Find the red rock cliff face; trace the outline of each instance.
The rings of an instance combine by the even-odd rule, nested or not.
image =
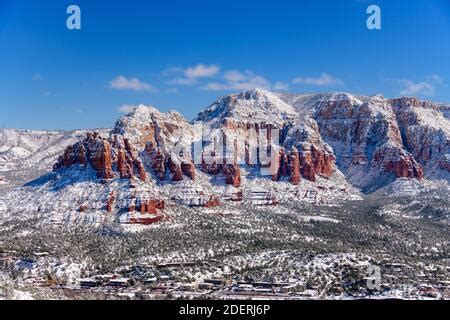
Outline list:
[[[84,145],[81,145],[79,149],[78,154],[77,160],[76,162],[82,165],[86,165],[87,163],[86,155],[86,151]]]
[[[166,154],[160,148],[155,146],[152,142],[148,142],[145,148],[145,154],[149,157],[151,164],[152,169],[154,173],[159,180],[164,180],[166,177],[166,169],[168,169],[171,175],[171,181],[182,181],[186,176],[192,180],[195,180],[195,165],[190,161],[183,159],[172,158],[172,155]]]
[[[296,148],[293,148],[290,154],[289,159],[289,170],[290,182],[294,185],[298,185],[300,182],[300,159],[298,151]]]
[[[88,164],[95,170],[99,178],[108,179],[112,179],[117,177],[133,180],[137,177],[144,182],[148,181],[148,174],[139,153],[136,149],[127,139],[123,139],[119,136],[115,135],[109,140],[101,137],[94,133],[89,133],[83,141],[67,147],[63,155],[54,166],[55,170],[62,168],[66,168],[76,164],[84,166]],[[157,150],[151,151],[149,149],[148,153],[144,152],[141,154],[150,159],[151,165],[155,173],[160,179],[164,179],[165,175],[166,166],[168,167],[170,163],[165,159],[164,155]],[[191,166],[184,166],[185,174],[193,178],[196,176]],[[182,180],[181,168],[174,168],[172,163],[172,168]]]
[[[443,154],[450,154],[450,123],[441,112],[439,107],[428,102],[424,102],[414,98],[391,99],[392,108],[395,112],[403,138],[405,149],[413,155],[416,160],[425,166],[439,162]]]
[[[288,156],[285,151],[286,150],[282,149],[278,151],[274,160],[276,163],[275,165],[278,169],[276,173],[272,175],[272,181],[278,181],[283,177],[287,177],[289,173],[289,163]]]
[[[275,168],[278,168],[277,172],[272,175],[272,181],[279,181],[283,177],[289,176],[289,181],[294,185],[298,185],[301,179],[300,164],[300,156],[298,151],[296,148],[292,148],[292,150],[287,154],[285,150],[283,149],[280,150],[274,160],[276,161]]]
[[[303,177],[312,182],[316,182],[316,174],[313,161],[311,152],[305,152],[300,155],[300,163],[301,173]]]
[[[106,207],[106,209],[108,213],[112,213],[113,212],[116,199],[115,193],[113,192],[111,192],[108,197]]]
[[[133,147],[126,143],[125,146],[119,142],[117,135],[109,140],[98,136],[96,133],[89,133],[83,141],[67,147],[63,155],[54,166],[55,170],[62,168],[66,168],[76,164],[84,166],[88,164],[95,170],[99,178],[110,179],[117,177],[129,179],[134,179],[135,173],[143,181],[147,181],[147,174],[144,166]]]
[[[112,171],[111,150],[110,145],[108,141],[102,141],[97,149],[98,150],[92,150],[93,155],[90,160],[93,167],[96,171],[98,176],[105,179],[111,179],[115,176]]]
[[[445,147],[440,143],[436,147],[436,141],[446,141],[441,138],[436,139],[436,132],[431,132],[428,128],[420,129],[416,126],[419,122],[414,108],[421,108],[434,112],[431,105],[413,98],[405,98],[390,100],[385,99],[381,96],[367,97],[362,100],[347,95],[341,100],[324,102],[317,104],[315,118],[320,128],[321,135],[338,151],[339,158],[337,160],[341,169],[345,173],[350,172],[350,182],[360,187],[364,187],[373,183],[373,179],[360,179],[353,181],[351,177],[356,176],[360,177],[375,167],[383,171],[394,173],[396,177],[402,177],[423,179],[423,169],[416,159],[422,163],[426,163],[433,153],[440,153]],[[310,168],[311,161],[314,165],[314,171],[319,171],[326,176],[330,175],[332,168],[330,161],[325,155],[318,154],[317,150],[311,150],[313,160],[306,155],[304,160],[307,164],[305,168],[305,174],[312,176]]]
[[[158,180],[183,181],[186,177],[195,180],[195,167],[191,160],[172,155],[178,147],[186,147],[190,148],[190,142],[185,141],[193,135],[192,126],[179,113],[172,111],[167,113],[163,113],[152,107],[147,107],[141,105],[125,116],[120,119],[116,124],[113,133],[123,138],[127,155],[130,155],[132,162],[132,171],[144,181],[148,179],[148,172],[145,172],[146,166],[149,167]]]
[[[220,131],[215,140],[224,139],[226,150],[234,150],[234,154],[210,164],[195,165],[190,158],[191,142],[184,138],[198,132],[193,126],[176,113],[161,114],[155,109],[141,107],[134,113],[119,120],[109,140],[92,133],[84,140],[68,147],[55,165],[55,169],[73,166],[92,167],[99,178],[106,179],[120,178],[133,180],[133,186],[150,179],[180,181],[187,179],[195,180],[197,168],[211,175],[222,175],[227,185],[241,186],[241,170],[237,162],[256,168],[268,167],[261,143],[277,135],[269,130],[278,127],[280,135],[279,143],[272,143],[266,150],[277,150],[276,162],[278,169],[272,176],[273,181],[289,181],[295,185],[300,184],[302,178],[314,182],[320,177],[330,178],[338,166],[347,176],[350,183],[362,188],[370,187],[374,183],[372,177],[377,177],[380,172],[390,172],[396,176],[421,179],[424,175],[422,165],[426,169],[428,165],[448,171],[449,165],[442,156],[450,153],[447,130],[420,118],[425,114],[440,123],[439,110],[430,104],[407,98],[388,100],[381,97],[357,97],[345,94],[314,97],[309,108],[292,110],[270,94],[264,99],[265,93],[260,90],[257,94],[247,94],[232,98],[218,109],[210,109],[207,114],[212,125]],[[204,156],[218,148],[212,143],[204,145],[212,150],[203,151]],[[351,180],[353,176],[357,180],[366,180],[359,185]],[[256,98],[263,103],[255,105]],[[306,111],[298,118],[299,111]],[[366,173],[372,173],[364,179]],[[145,202],[143,211],[147,211]]]
[[[169,170],[172,175],[172,181],[182,181],[183,179],[183,173],[181,167],[181,165],[176,161],[175,161],[170,157],[168,161],[168,164]]]
[[[303,127],[297,129],[293,129],[288,133],[290,141],[296,143],[308,146],[304,151],[303,147],[300,153],[293,150],[294,154],[287,153],[283,147],[279,150],[274,160],[278,169],[272,176],[272,181],[278,181],[283,177],[290,176],[289,180],[294,184],[299,184],[302,175],[307,179],[315,182],[317,174],[328,179],[334,171],[336,159],[331,151],[326,151],[325,143],[321,140],[319,130],[316,123],[313,121],[308,122],[306,131]],[[276,126],[262,122],[253,122],[244,121],[240,122],[235,120],[225,119],[222,125],[224,129],[224,136],[231,135],[245,140],[245,146],[238,149],[235,146],[235,155],[239,159],[245,159],[246,165],[255,166],[261,165],[261,149],[258,153],[254,152],[253,159],[255,160],[256,153],[256,161],[251,162],[250,148],[254,145],[261,144],[261,134],[267,133],[267,141],[271,141],[271,128],[279,131],[279,141],[275,142],[277,147],[281,147],[286,146],[284,134],[289,130],[288,125],[279,124]],[[220,170],[219,166],[209,166],[205,172],[214,174],[212,169],[217,168]],[[298,166],[296,161],[299,161]]]
[[[413,178],[422,179],[424,175],[422,167],[415,161],[413,156],[395,148],[390,147],[384,147],[386,148],[381,148],[376,151],[374,157],[374,163],[382,165],[385,171],[389,172],[394,173],[396,177]]]
[[[131,177],[131,169],[128,163],[126,156],[125,150],[121,148],[120,150],[119,148],[117,159],[117,169],[119,173],[121,178],[126,178],[130,179]]]
[[[95,133],[89,133],[86,139],[67,148],[62,156],[54,166],[55,170],[62,168],[66,168],[76,164],[85,165],[88,163],[94,168],[99,178],[108,179],[114,178],[114,175],[112,167],[112,156],[110,143],[107,140],[100,137]]]
[[[165,205],[164,201],[163,200],[151,199],[150,200],[138,199],[137,204],[137,210],[141,213],[157,214],[159,210],[164,209]]]
[[[195,180],[195,166],[193,163],[185,161],[184,160],[181,164],[181,169],[184,174],[192,180]]]
[[[216,207],[220,206],[220,200],[217,198],[213,196],[211,196],[209,200],[205,203],[204,207],[209,208]]]
[[[311,147],[311,152],[314,168],[316,173],[327,178],[329,178],[332,174],[334,166],[335,160],[335,156],[324,151],[319,149],[313,145]]]
[[[135,165],[140,179],[141,181],[146,182],[147,180],[147,172],[146,172],[143,164],[141,160],[140,159],[136,159],[135,161]]]
[[[145,149],[145,151],[149,157],[151,162],[151,166],[154,173],[159,180],[164,180],[166,172],[166,158],[159,148],[158,148],[151,143],[148,143]]]
[[[326,178],[330,178],[333,173],[335,165],[335,157],[331,154],[324,150],[318,149],[315,145],[311,145],[309,148],[303,149],[299,157],[300,165],[300,170],[303,177],[312,182],[316,182],[316,175],[318,175]]]
[[[240,187],[241,183],[241,174],[240,167],[236,164],[232,164],[234,165],[228,165],[224,166],[224,170],[225,180],[227,185],[231,185],[235,187]]]

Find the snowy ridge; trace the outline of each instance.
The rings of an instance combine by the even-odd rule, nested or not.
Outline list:
[[[292,119],[297,115],[296,110],[290,105],[281,100],[274,94],[268,91],[261,89],[255,89],[236,94],[223,97],[219,99],[200,114],[194,121],[214,122],[229,118],[236,120],[245,120],[258,121],[268,123],[276,122]]]
[[[105,219],[105,211],[116,213],[107,219],[126,221],[138,210],[144,210],[152,217],[155,203],[146,204],[146,200],[165,202],[164,215],[180,205],[199,206],[245,205],[274,205],[278,203],[305,202],[314,204],[330,205],[350,199],[358,199],[361,191],[367,193],[379,190],[401,195],[449,187],[450,174],[449,153],[450,129],[449,120],[444,115],[445,108],[412,98],[387,99],[379,95],[371,97],[342,93],[306,94],[282,94],[257,89],[221,97],[190,123],[178,111],[163,113],[151,106],[139,105],[117,121],[112,131],[98,130],[99,135],[88,134],[83,130],[67,132],[0,130],[0,189],[11,191],[0,195],[0,213],[14,214],[18,212],[44,215],[48,219],[62,222],[72,222],[78,219],[80,212],[86,213],[82,221],[98,223]],[[231,137],[245,137],[250,130],[263,128],[268,125],[282,130],[280,145],[273,150],[286,153],[278,159],[285,167],[276,174],[262,176],[260,166],[240,162],[238,167],[228,167],[219,163],[209,166],[191,163],[192,159],[175,154],[174,150],[182,146],[185,154],[190,150],[193,136],[197,135],[195,121],[202,121],[213,127],[229,129]],[[59,165],[50,171],[59,157]],[[293,162],[297,156],[300,164]]]
[[[3,184],[0,182],[0,188],[5,187],[9,188],[15,186],[25,183],[41,175],[50,171],[57,158],[59,157],[67,146],[76,142],[86,135],[87,130],[65,131],[44,131],[28,130],[0,129],[0,174],[3,178]],[[97,130],[105,135],[108,134],[108,130]]]

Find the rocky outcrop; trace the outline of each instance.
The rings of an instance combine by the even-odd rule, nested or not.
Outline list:
[[[88,212],[89,208],[89,207],[87,203],[82,203],[84,204],[81,204],[78,210],[78,212],[83,213],[84,213]]]
[[[131,168],[127,159],[126,155],[125,150],[121,148],[118,152],[117,159],[117,170],[119,173],[121,178],[126,178],[130,179],[131,177]]]
[[[148,142],[143,152],[149,157],[152,169],[156,177],[160,180],[164,180],[166,177],[166,169],[168,169],[171,175],[171,181],[182,181],[185,175],[192,180],[195,180],[195,165],[190,161],[180,159],[172,154],[165,154],[160,148],[155,146],[152,142]]]
[[[140,179],[141,181],[146,182],[147,180],[147,174],[145,170],[144,166],[141,160],[140,159],[136,159],[135,161],[135,165]]]
[[[450,153],[450,122],[442,113],[439,106],[413,98],[391,99],[392,108],[395,112],[401,132],[405,149],[413,155],[415,159],[424,166],[430,166],[437,162],[439,165],[443,155]]]
[[[216,207],[220,206],[220,201],[217,197],[211,196],[209,200],[205,203],[204,207],[209,208]]]
[[[284,96],[285,100],[293,104],[296,108],[314,119],[319,129],[321,138],[332,147],[333,153],[314,142],[309,146],[300,148],[300,161],[302,176],[311,181],[315,181],[315,176],[319,174],[325,177],[330,177],[336,168],[335,161],[339,168],[348,178],[351,183],[363,189],[371,190],[371,186],[377,187],[380,175],[386,172],[391,172],[397,177],[404,177],[421,179],[423,175],[423,165],[432,164],[436,161],[433,155],[441,155],[448,150],[448,135],[445,131],[448,126],[437,106],[414,98],[403,98],[390,100],[380,96],[367,97],[350,95],[345,93],[333,93],[320,95],[303,95]],[[426,119],[434,119],[432,124]],[[296,136],[301,137],[301,133]]]
[[[303,152],[300,156],[300,163],[301,173],[304,178],[312,182],[316,182],[316,174],[313,161],[311,151],[306,151],[308,152]]]
[[[223,170],[224,172],[225,177],[225,181],[227,185],[231,185],[237,188],[240,187],[241,183],[241,173],[239,165],[235,164],[231,165],[225,165]]]
[[[217,182],[224,180],[226,184],[237,188],[242,185],[241,168],[252,175],[259,169],[274,168],[266,162],[274,152],[275,172],[267,171],[273,181],[288,181],[294,185],[302,184],[303,179],[314,182],[333,177],[333,181],[344,181],[340,171],[346,175],[349,182],[365,191],[373,190],[392,180],[392,176],[401,178],[422,179],[425,172],[436,173],[436,177],[445,177],[449,169],[448,159],[444,156],[450,153],[449,141],[450,121],[442,115],[442,107],[413,98],[386,99],[381,96],[365,97],[341,93],[283,96],[257,89],[221,98],[198,116],[197,120],[205,121],[216,131],[202,142],[202,164],[194,163],[198,156],[191,153],[199,144],[198,129],[176,112],[162,113],[151,107],[140,106],[118,121],[109,139],[103,138],[94,133],[89,134],[85,139],[68,147],[55,165],[55,170],[71,167],[93,169],[100,179],[131,179],[130,188],[138,188],[145,182],[157,188],[166,181],[178,182],[189,179],[196,182],[195,186],[203,184],[205,175],[201,173],[202,180],[197,182],[200,170],[209,175],[219,175]],[[130,202],[129,211],[154,212],[153,205],[136,199]],[[216,205],[215,201],[202,194],[193,201],[193,205]],[[227,154],[223,157],[215,156],[226,150]]]
[[[327,178],[331,177],[332,173],[334,169],[335,158],[333,154],[329,154],[329,153],[323,150],[318,149],[315,145],[311,145],[311,154],[315,173]]]
[[[172,181],[176,181],[175,182],[184,180],[183,179],[183,172],[181,168],[181,164],[177,161],[170,157],[168,160],[168,167],[170,172],[172,176]]]
[[[286,177],[288,176],[290,167],[289,166],[289,161],[288,156],[285,151],[285,149],[280,149],[277,153],[274,159],[275,163],[274,165],[277,170],[276,171],[272,176],[272,181],[279,181],[282,177]]]
[[[144,199],[138,199],[136,209],[141,213],[157,214],[158,210],[162,210],[165,206],[165,202],[163,200],[151,199],[148,200]]]
[[[415,97],[402,97],[398,98],[390,99],[390,102],[394,108],[421,108],[426,109],[439,110],[439,106],[436,105],[428,101],[423,101]]]
[[[80,145],[80,147],[78,151],[78,156],[76,160],[76,162],[80,164],[85,166],[87,163],[86,155],[86,151],[84,145]]]
[[[164,155],[159,148],[156,148],[150,144],[148,144],[145,150],[146,150],[147,155],[150,157],[151,167],[154,173],[159,180],[164,180],[166,172],[166,159]]]
[[[62,168],[66,168],[76,164],[85,166],[88,162],[96,172],[99,178],[108,179],[114,178],[112,167],[111,152],[111,148],[110,144],[106,139],[102,138],[96,133],[88,133],[87,138],[80,142],[67,147],[63,155],[58,160],[54,167],[55,170]]]
[[[184,174],[192,180],[195,180],[195,165],[191,162],[183,161],[181,164],[181,170],[183,173]]]
[[[222,172],[223,170],[223,165],[221,164],[217,164],[215,161],[210,164],[207,164],[203,159],[202,162],[202,166],[201,164],[202,171],[212,175],[216,175]]]
[[[98,145],[96,149],[91,149],[90,151],[92,156],[90,160],[92,166],[96,171],[98,176],[105,179],[111,179],[115,176],[112,171],[111,150],[109,142],[103,139],[99,145]]]
[[[409,154],[394,147],[383,147],[375,151],[374,158],[374,165],[381,165],[384,170],[388,172],[394,173],[397,178],[412,178],[423,179],[423,170],[419,163],[415,161],[413,156]]]
[[[272,180],[277,181],[284,177],[289,176],[289,180],[292,184],[296,185],[300,184],[301,176],[312,182],[316,181],[316,175],[319,175],[328,178],[333,174],[335,159],[333,155],[325,151],[319,149],[312,144],[309,148],[303,149],[301,155],[294,146],[288,155],[282,148],[278,153],[274,160],[278,169],[276,173],[272,175]]]
[[[300,182],[300,162],[299,153],[297,149],[293,148],[290,153],[289,158],[289,181],[294,185],[298,185]]]
[[[110,192],[110,193],[107,200],[106,206],[106,210],[108,213],[112,213],[113,212],[116,199],[116,197],[115,192]]]

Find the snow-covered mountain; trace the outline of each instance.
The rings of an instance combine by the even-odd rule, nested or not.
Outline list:
[[[367,192],[374,190],[391,182],[393,178],[405,178],[428,179],[437,178],[449,181],[449,174],[447,162],[449,152],[450,123],[443,113],[443,108],[428,102],[424,102],[414,98],[385,99],[381,96],[366,97],[342,93],[315,95],[279,95],[283,100],[291,104],[300,112],[308,113],[317,121],[322,139],[332,146],[337,159],[337,165],[351,183]]]
[[[15,186],[19,186],[49,172],[58,158],[68,145],[72,144],[86,136],[87,130],[65,131],[42,131],[28,130],[0,129],[0,190],[9,189]],[[109,130],[99,130],[102,134],[107,135]]]
[[[190,122],[177,112],[162,113],[155,108],[141,105],[117,121],[111,132],[44,132],[5,130],[1,132],[0,156],[1,184],[12,186],[28,182],[25,186],[16,188],[0,196],[0,210],[11,212],[44,213],[51,219],[97,221],[105,218],[105,213],[116,213],[108,218],[148,223],[162,219],[161,214],[181,205],[216,207],[224,205],[275,205],[280,202],[293,202],[332,203],[358,197],[361,191],[366,193],[385,188],[391,192],[401,185],[407,185],[419,189],[438,185],[447,189],[450,181],[450,120],[445,116],[446,107],[412,98],[387,99],[381,96],[370,97],[343,93],[309,94],[282,94],[256,89],[219,98]],[[215,133],[205,140],[205,128]],[[280,135],[275,140],[274,132]]]
[[[221,97],[205,110],[199,114],[195,121],[212,122],[223,122],[224,120],[247,121],[273,123],[282,123],[290,120],[294,120],[298,115],[293,106],[285,102],[274,94],[268,91],[260,89],[247,91],[236,94]]]
[[[445,118],[450,119],[450,104],[442,104],[438,106],[440,107],[439,108],[442,112]]]

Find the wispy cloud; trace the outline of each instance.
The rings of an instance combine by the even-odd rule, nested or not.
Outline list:
[[[245,81],[248,77],[248,71],[246,72],[247,74],[242,73],[241,71],[235,70],[230,70],[225,72],[223,78],[228,81],[232,82],[236,82]]]
[[[201,89],[209,91],[216,91],[239,90],[248,90],[256,88],[271,89],[272,86],[268,80],[262,76],[254,74],[252,71],[247,70],[243,72],[236,70],[225,71],[223,76],[224,82],[212,82],[205,85]]]
[[[156,90],[153,86],[137,78],[126,78],[124,75],[120,75],[115,78],[109,82],[109,87],[113,89],[119,90],[123,90],[142,91],[155,92]]]
[[[281,82],[276,82],[274,86],[274,89],[277,90],[287,90],[289,89],[289,85],[287,83]]]
[[[188,78],[197,78],[210,77],[219,73],[221,68],[219,66],[215,65],[207,65],[199,64],[195,66],[187,68],[185,71],[185,76]]]
[[[173,86],[183,85],[184,86],[194,86],[206,91],[237,91],[250,90],[256,88],[278,91],[284,91],[289,90],[289,83],[299,83],[320,86],[334,86],[343,85],[343,81],[334,77],[326,73],[322,73],[318,78],[308,77],[298,77],[289,82],[282,81],[272,82],[263,76],[256,73],[250,70],[241,70],[237,69],[223,70],[219,65],[211,64],[198,64],[194,66],[185,68],[179,67],[172,67],[168,68],[162,72],[162,76],[170,79],[166,83]]]
[[[434,74],[432,75],[431,75],[427,77],[427,81],[429,81],[433,82],[437,84],[443,84],[444,82],[444,80],[440,75]]]
[[[193,85],[197,83],[197,79],[195,78],[175,78],[168,81],[168,84],[175,85]]]
[[[410,80],[404,79],[398,81],[402,85],[403,89],[401,89],[400,94],[403,95],[420,95],[433,96],[435,91],[435,89],[433,85],[427,82],[420,82],[416,83]]]
[[[42,75],[38,73],[37,73],[33,75],[32,80],[34,81],[38,81],[43,79]]]
[[[122,113],[127,113],[131,112],[134,108],[134,106],[130,105],[122,105],[118,107],[117,110]]]
[[[424,81],[415,82],[411,80],[407,79],[397,80],[401,87],[400,91],[400,95],[413,95],[434,96],[437,86],[441,85],[445,82],[442,77],[436,74],[426,77]]]
[[[322,73],[319,77],[315,78],[313,77],[303,77],[301,76],[296,78],[292,80],[292,83],[297,84],[303,84],[317,86],[336,86],[343,85],[344,82],[341,80],[336,78],[331,75],[326,73]]]
[[[163,75],[168,76],[178,75],[178,76],[168,81],[169,84],[176,85],[192,85],[197,84],[199,79],[204,78],[209,78],[214,76],[220,73],[221,67],[217,65],[211,64],[213,65],[197,64],[197,65],[185,68],[177,67],[172,67],[167,69],[163,71]]]

